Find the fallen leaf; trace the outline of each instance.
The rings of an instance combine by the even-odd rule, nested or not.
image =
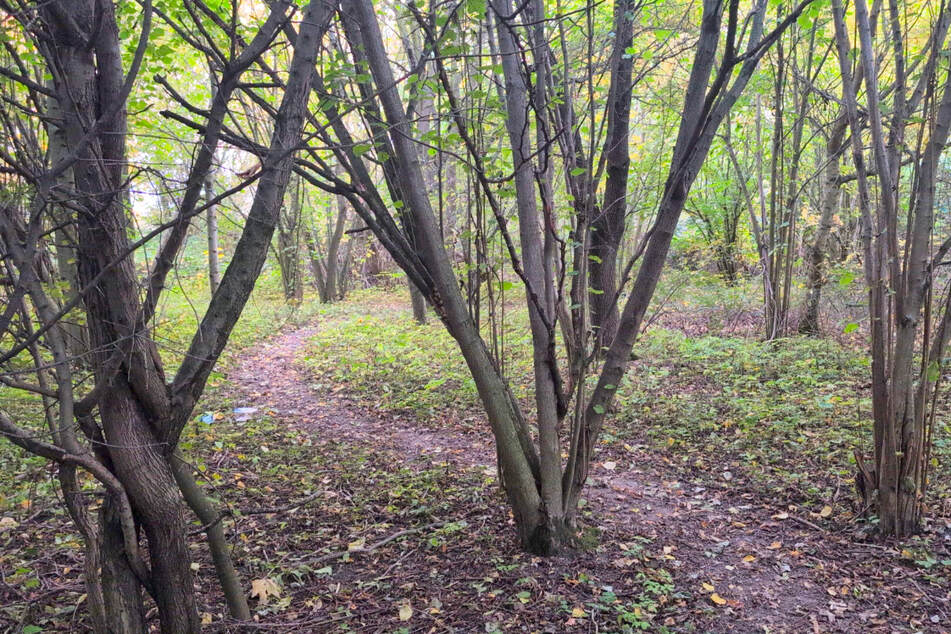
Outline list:
[[[751,563],[751,562],[755,561],[755,557],[752,555],[746,555],[742,560],[747,563]]]
[[[823,518],[827,518],[832,515],[833,510],[831,506],[826,505],[819,511],[819,516]]]
[[[773,550],[780,549],[782,546],[781,542],[775,541],[774,542],[770,544],[767,548]]]
[[[781,512],[771,516],[773,518],[771,519],[784,520],[789,518],[789,514],[786,512]]]
[[[406,602],[400,606],[399,611],[399,621],[408,621],[412,618],[413,614],[413,609],[410,603]]]
[[[702,582],[702,587],[705,592],[713,592],[715,588],[713,584],[708,584],[710,583]]]
[[[352,542],[348,543],[348,551],[353,551],[361,549],[365,546],[365,538],[360,538]]]
[[[602,463],[605,470],[613,471],[617,467],[616,462],[610,461]]]
[[[18,526],[18,522],[11,517],[4,517],[0,519],[0,531],[4,531],[16,529]]]
[[[576,607],[572,609],[571,616],[574,618],[581,618],[585,616],[585,611],[580,607]]]
[[[710,594],[711,601],[717,605],[721,606],[726,604],[727,600],[723,598],[717,593]]]
[[[260,579],[252,580],[250,597],[256,597],[261,605],[266,605],[270,597],[279,597],[281,593],[281,589],[278,583],[274,580],[270,578],[264,578]]]
[[[213,622],[213,618],[211,614],[207,612],[206,612],[202,614],[201,620],[201,624],[204,625],[209,625]]]

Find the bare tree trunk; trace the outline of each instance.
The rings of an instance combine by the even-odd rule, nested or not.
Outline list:
[[[826,243],[832,227],[834,215],[838,208],[841,182],[839,165],[848,123],[847,118],[843,115],[836,120],[827,142],[825,159],[826,163],[821,212],[819,224],[807,258],[806,306],[798,328],[800,333],[815,335],[820,334],[820,323],[819,318],[821,291],[825,282],[824,269],[827,248]]]
[[[205,211],[206,222],[209,282],[211,295],[215,293],[220,283],[219,252],[219,241],[218,222],[216,208],[212,205]],[[209,170],[204,187],[206,203],[210,203],[214,196],[214,177],[213,172]]]
[[[407,280],[411,301],[412,311],[414,320],[419,324],[425,324],[427,320],[426,317],[426,301],[424,296],[415,284],[411,280]]]
[[[214,168],[209,168],[205,177],[204,186],[204,193],[205,201],[208,207],[205,213],[206,221],[209,284],[211,296],[215,293],[220,283],[219,248],[219,242],[218,221],[215,207],[212,203],[214,196]],[[209,80],[211,91],[212,102],[214,101],[216,90],[213,73],[209,66]]]
[[[303,288],[301,270],[300,238],[302,211],[302,183],[300,177],[295,175],[292,179],[292,184],[288,189],[282,209],[278,226],[277,257],[280,268],[285,300],[299,304],[303,296]]]
[[[231,556],[231,549],[227,541],[222,524],[222,516],[211,500],[207,498],[195,480],[190,466],[177,450],[170,458],[170,463],[177,482],[186,502],[204,526],[216,573],[231,614],[232,618],[243,621],[251,618],[249,606],[238,574],[234,567]]]

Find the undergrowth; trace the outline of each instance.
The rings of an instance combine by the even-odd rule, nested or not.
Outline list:
[[[603,440],[606,445],[640,443],[661,456],[713,482],[821,507],[834,498],[846,502],[853,498],[854,452],[869,453],[871,432],[868,359],[863,350],[835,340],[794,336],[766,343],[754,337],[703,335],[691,336],[655,325],[643,335],[634,349],[635,358],[620,388]],[[332,309],[325,314],[319,330],[301,356],[320,385],[346,384],[348,393],[370,406],[386,411],[408,411],[432,427],[455,422],[468,427],[484,425],[476,389],[456,345],[441,323],[434,320],[424,326],[414,323],[403,299],[370,294],[356,300],[390,309]],[[531,409],[530,340],[522,327],[525,311],[509,310],[512,329],[506,346],[507,374],[518,397]],[[951,465],[951,421],[941,415],[936,428],[931,498],[946,499]],[[692,304],[688,288],[669,297],[667,305]],[[698,303],[707,305],[711,299],[705,295]]]

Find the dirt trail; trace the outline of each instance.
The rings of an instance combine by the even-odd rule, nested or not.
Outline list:
[[[857,599],[840,586],[830,587],[826,562],[836,554],[827,550],[827,532],[809,526],[810,521],[750,500],[667,479],[674,472],[649,461],[651,457],[635,448],[624,460],[595,461],[586,497],[604,537],[633,530],[652,539],[675,577],[678,589],[694,594],[701,609],[709,608],[704,623],[707,632],[788,632],[873,631],[883,606],[874,604],[870,598]],[[316,328],[308,327],[282,334],[244,354],[229,375],[247,405],[274,412],[278,417],[326,440],[329,434],[347,442],[364,444],[404,456],[427,455],[464,466],[495,467],[494,449],[489,435],[467,435],[451,430],[428,430],[401,418],[365,410],[339,394],[318,392],[294,360]]]

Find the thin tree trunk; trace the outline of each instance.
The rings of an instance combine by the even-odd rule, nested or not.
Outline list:
[[[844,114],[835,121],[826,146],[826,164],[822,203],[819,225],[807,258],[806,306],[799,324],[799,332],[803,334],[819,335],[820,331],[820,322],[819,318],[821,293],[825,280],[826,243],[832,227],[834,215],[838,208],[841,182],[839,164],[848,122]]]
[[[411,301],[412,311],[414,320],[419,324],[425,324],[427,320],[426,317],[426,301],[424,296],[422,293],[411,280],[407,280]]]
[[[432,298],[434,307],[459,345],[487,411],[499,451],[500,466],[523,546],[533,552],[547,553],[553,548],[535,478],[537,461],[530,444],[525,444],[527,430],[516,403],[470,317],[442,242],[439,228],[424,186],[420,161],[409,135],[410,130],[383,45],[375,11],[370,0],[357,0],[351,5],[361,28],[368,64],[377,86],[382,87],[379,94],[384,113],[392,130],[391,141],[400,167],[398,177],[406,208],[404,213],[412,218],[417,254],[432,276]]]
[[[102,593],[105,609],[108,632],[119,634],[141,634],[146,631],[145,611],[142,599],[141,583],[129,566],[126,557],[123,534],[111,500],[107,497],[99,513],[101,560],[94,562],[99,564],[99,570],[95,572],[102,577]],[[86,561],[87,568],[93,564]]]
[[[220,283],[219,248],[219,242],[218,221],[215,206],[211,204],[214,197],[214,168],[209,168],[205,177],[204,186],[204,193],[205,201],[208,207],[205,213],[206,221],[209,284],[211,296],[215,293]],[[214,75],[209,66],[209,82],[211,86],[212,103],[217,89],[214,83]]]
[[[219,250],[219,235],[216,208],[212,205],[205,211],[206,221],[208,260],[208,266],[210,293],[214,294],[220,283]],[[214,177],[213,172],[209,170],[204,187],[206,203],[210,203],[214,196]]]
[[[205,532],[215,569],[232,618],[243,621],[249,620],[251,616],[247,600],[238,574],[234,567],[231,556],[231,549],[227,541],[222,523],[222,516],[210,499],[206,497],[193,476],[191,466],[183,460],[180,452],[176,451],[170,458],[170,462],[174,476],[186,502],[205,528]]]

